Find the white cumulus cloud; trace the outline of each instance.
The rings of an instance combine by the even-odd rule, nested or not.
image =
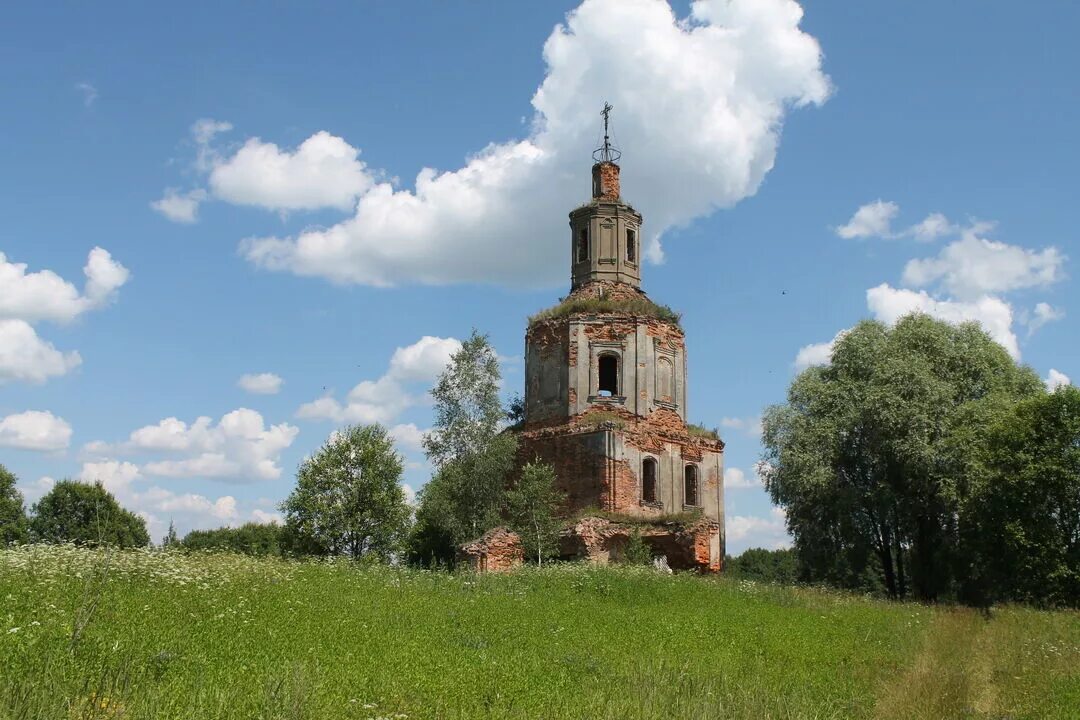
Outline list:
[[[184,192],[174,188],[166,188],[161,198],[151,202],[151,208],[173,222],[188,224],[195,223],[198,218],[198,210],[202,202],[206,200],[207,194],[203,188],[197,188]]]
[[[4,253],[0,253],[0,383],[13,380],[35,383],[45,382],[48,378],[65,374],[82,363],[78,352],[59,350],[38,335],[33,323],[48,321],[67,323],[89,311],[103,307],[113,300],[118,289],[128,281],[130,274],[127,268],[114,260],[108,251],[96,246],[90,252],[83,270],[85,280],[82,292],[50,269],[28,272],[27,264],[11,262]]]
[[[303,405],[296,411],[299,418],[341,422],[390,424],[409,407],[421,400],[410,393],[407,384],[413,382],[433,382],[442,371],[452,355],[460,349],[462,343],[458,339],[424,336],[414,344],[396,349],[392,356],[386,374],[375,380],[364,380],[352,388],[342,402],[329,394]]]
[[[251,409],[241,408],[226,414],[215,424],[212,418],[203,415],[190,424],[174,417],[165,418],[155,425],[144,426],[132,432],[127,441],[114,447],[98,442],[88,444],[85,449],[89,453],[100,454],[108,452],[159,456],[141,465],[142,474],[175,477],[193,477],[266,480],[279,478],[282,471],[279,462],[281,452],[290,446],[300,430],[287,423],[267,426],[262,415]]]
[[[1045,287],[1063,278],[1064,255],[1054,247],[1036,251],[980,237],[973,231],[967,230],[960,239],[944,247],[936,257],[911,260],[906,264],[903,275],[904,282],[913,287],[925,287],[937,284],[961,300],[970,300],[984,295],[1034,287]]]
[[[250,139],[231,157],[216,164],[210,172],[209,183],[214,196],[233,204],[257,206],[272,210],[310,210],[328,207],[350,211],[357,197],[369,189],[375,181],[358,158],[360,151],[340,138],[323,131],[308,137],[294,152],[282,151],[276,144],[263,142],[257,138]]]
[[[934,298],[924,291],[894,288],[884,283],[867,291],[867,306],[876,319],[891,325],[905,315],[915,312],[920,312],[951,323],[974,321],[980,323],[989,335],[1006,349],[1013,358],[1019,360],[1020,354],[1018,341],[1012,330],[1013,314],[1011,306],[1002,299],[991,296],[984,296],[968,301],[962,301]]]
[[[260,373],[256,374],[244,374],[238,381],[238,386],[249,393],[256,394],[275,394],[279,392],[283,383],[283,379],[279,376],[273,373]]]
[[[108,490],[116,494],[124,494],[128,487],[136,480],[140,479],[141,475],[138,466],[130,462],[108,459],[83,463],[78,479],[84,482],[94,483],[99,482]]]
[[[489,282],[538,285],[556,283],[565,273],[566,212],[589,198],[589,171],[604,99],[614,104],[614,134],[623,147],[623,194],[646,216],[648,258],[660,261],[663,232],[753,195],[774,163],[784,118],[790,108],[824,103],[830,90],[817,40],[801,30],[802,8],[792,0],[700,0],[692,4],[690,17],[678,18],[664,0],[586,0],[553,30],[542,51],[547,75],[532,97],[534,112],[526,138],[488,144],[455,170],[422,169],[411,188],[399,189],[381,180],[366,187],[359,166],[353,166],[338,195],[328,198],[322,168],[304,183],[304,201],[298,189],[278,195],[282,183],[276,180],[257,197],[276,196],[273,203],[227,188],[218,169],[213,191],[237,202],[280,208],[334,203],[344,207],[351,193],[360,193],[352,216],[328,228],[310,228],[295,236],[250,238],[241,245],[245,257],[261,267],[340,282],[381,286],[405,283]],[[298,157],[256,140],[247,154],[273,165]],[[353,149],[340,140],[334,155],[339,159]],[[306,141],[327,144],[332,136],[320,132]],[[513,253],[505,253],[507,238],[521,237]]]
[[[752,547],[761,547],[771,549],[790,547],[791,539],[786,530],[786,515],[782,508],[773,507],[767,516],[733,516],[726,519],[726,539],[728,543],[728,551],[736,555],[744,549]]]
[[[32,410],[0,418],[0,446],[43,451],[55,451],[67,448],[71,440],[72,429],[69,423],[47,411],[36,411]]]
[[[1063,373],[1055,369],[1051,368],[1045,382],[1048,391],[1052,392],[1063,386],[1070,385],[1071,381],[1069,377]]]
[[[80,365],[82,360],[78,352],[73,351],[65,352],[59,351],[50,343],[40,338],[33,327],[25,321],[16,319],[0,320],[0,383],[12,380],[41,384],[51,377],[63,375]]]
[[[749,475],[741,469],[737,468],[727,468],[724,472],[724,486],[725,490],[729,490],[755,488],[761,488],[761,483],[755,472]]]
[[[858,207],[851,219],[844,225],[836,228],[836,234],[845,239],[860,239],[874,237],[882,237],[886,238],[892,236],[891,223],[899,212],[899,207],[895,202],[879,200]]]
[[[86,278],[83,292],[50,270],[27,272],[27,264],[10,262],[4,254],[0,252],[0,319],[19,319],[30,323],[46,320],[58,322],[68,322],[88,311],[102,307],[113,299],[115,293],[130,277],[129,271],[113,259],[109,252],[96,246],[90,252],[83,271]]]

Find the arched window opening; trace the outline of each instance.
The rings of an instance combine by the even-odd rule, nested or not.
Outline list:
[[[632,229],[626,229],[626,258],[628,262],[636,262],[636,231]]]
[[[582,228],[579,232],[577,246],[577,262],[584,262],[589,260],[589,245],[588,228]]]
[[[657,503],[657,461],[653,458],[647,458],[643,461],[642,470],[642,500],[647,503]]]
[[[619,361],[616,356],[608,354],[600,356],[599,360],[598,375],[598,388],[600,396],[607,397],[618,395],[618,387]]]
[[[693,465],[686,465],[684,473],[684,501],[686,505],[693,506],[699,505],[699,495],[697,467]]]

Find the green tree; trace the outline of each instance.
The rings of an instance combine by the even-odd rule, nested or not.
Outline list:
[[[25,543],[28,538],[28,529],[29,525],[24,506],[23,497],[16,487],[17,477],[0,464],[0,547],[18,543]]]
[[[984,469],[967,513],[970,543],[976,548],[974,565],[980,580],[978,601],[1012,600],[1051,606],[1080,606],[1080,389],[1066,385],[1055,392],[1026,400],[1002,416],[990,427],[983,457]]]
[[[559,546],[559,532],[561,523],[557,514],[566,497],[555,487],[556,477],[553,467],[537,460],[525,465],[517,482],[506,494],[507,517],[511,528],[520,535],[526,558],[535,558],[538,565],[558,552]]]
[[[981,423],[971,423],[1044,391],[1035,372],[1017,365],[976,323],[953,325],[922,315],[910,315],[890,328],[879,322],[863,321],[835,343],[830,364],[805,370],[791,383],[786,404],[769,408],[765,414],[763,480],[774,502],[785,508],[804,579],[869,589],[878,581],[893,598],[913,594],[924,601],[957,594],[970,560],[965,554],[961,514],[972,496],[976,449]]]
[[[166,534],[162,540],[162,548],[167,548],[179,546],[179,539],[176,532],[174,522],[170,519],[169,527]]]
[[[403,465],[386,430],[378,424],[350,426],[335,433],[314,456],[304,461],[298,470],[297,486],[281,506],[288,528],[308,553],[328,555],[345,555],[355,559],[370,558],[388,561],[400,551],[409,526],[410,510],[400,483]]]
[[[436,472],[420,493],[416,524],[410,542],[410,558],[422,564],[452,564],[456,546],[481,534],[501,522],[501,512],[504,506],[506,476],[513,469],[517,448],[516,436],[501,431],[506,414],[498,395],[500,375],[497,357],[486,336],[474,332],[454,355],[432,391],[435,414],[433,429],[425,436],[424,448]]]
[[[470,337],[452,357],[431,392],[434,402],[434,421],[432,430],[425,435],[423,443],[427,457],[437,468],[455,459],[485,451],[498,433],[507,414],[497,393],[501,377],[497,356],[487,337],[474,330]]]
[[[62,479],[34,505],[30,531],[36,540],[44,542],[71,542],[86,546],[109,545],[124,547],[142,547],[149,544],[150,538],[143,519],[120,506],[113,495],[106,490],[100,482],[91,484]]]
[[[796,553],[790,549],[767,550],[760,548],[746,549],[740,556],[726,558],[724,566],[724,575],[736,579],[742,579],[781,584],[792,584],[798,581],[799,576]]]
[[[236,528],[228,527],[206,530],[191,530],[179,544],[186,550],[222,550],[256,556],[278,556],[288,552],[284,529],[276,523],[263,524],[250,522]]]

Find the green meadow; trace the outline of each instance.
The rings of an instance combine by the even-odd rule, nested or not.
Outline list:
[[[985,615],[968,609],[892,603],[810,588],[788,588],[640,569],[566,565],[484,576],[322,562],[144,551],[85,550],[67,546],[29,546],[0,553],[0,718],[34,718],[343,718],[1080,718],[1080,614],[1003,606]]]

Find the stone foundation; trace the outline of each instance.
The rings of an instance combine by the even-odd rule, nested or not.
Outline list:
[[[504,527],[496,527],[477,539],[461,546],[458,551],[458,562],[468,565],[475,572],[499,572],[511,570],[521,565],[523,560],[523,550],[519,536],[514,532]]]
[[[620,561],[627,545],[636,530],[655,557],[665,556],[668,564],[674,570],[694,570],[704,573],[716,573],[722,571],[723,559],[719,523],[705,518],[687,523],[658,521],[654,523],[620,522],[601,517],[585,517],[563,530],[560,542],[560,554],[565,559],[583,559],[600,564]]]

